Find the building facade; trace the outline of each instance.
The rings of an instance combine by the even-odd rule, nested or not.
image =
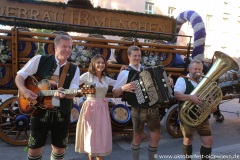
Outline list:
[[[218,50],[224,52],[233,57],[240,58],[240,44],[239,46],[240,39],[240,1],[238,0],[180,0],[139,0],[135,1],[123,0],[91,0],[94,7],[97,7],[120,10],[127,10],[146,13],[151,14],[158,14],[172,16],[175,18],[183,11],[192,10],[196,12],[200,15],[203,20],[206,30],[205,53],[205,58],[212,58],[214,51]],[[193,29],[190,23],[186,22],[181,28],[179,34],[188,35],[193,36]],[[177,43],[188,43],[189,41],[185,39],[179,39]],[[194,43],[192,38],[192,43]]]

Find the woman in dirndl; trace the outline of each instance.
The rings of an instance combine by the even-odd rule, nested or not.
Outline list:
[[[113,86],[116,81],[106,76],[107,74],[107,66],[105,58],[99,54],[96,54],[91,60],[88,71],[80,76],[80,84],[92,85],[95,84],[95,88],[96,90],[95,94],[87,95],[87,100],[83,103],[78,121],[76,129],[75,151],[81,153],[87,153],[90,160],[94,160],[94,156],[98,160],[103,160],[103,157],[111,154],[112,148],[112,136],[111,123],[109,109],[108,104],[108,100],[106,96],[108,89],[108,85]]]

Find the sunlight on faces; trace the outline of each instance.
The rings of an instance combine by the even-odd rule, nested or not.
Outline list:
[[[57,45],[55,47],[55,54],[58,60],[61,61],[65,62],[70,56],[72,52],[72,41],[70,40],[65,40],[61,39]]]
[[[202,64],[194,63],[190,65],[189,70],[190,77],[191,77],[196,80],[200,78],[200,75],[196,74],[199,73],[202,75],[203,65]]]
[[[105,68],[105,63],[103,58],[101,58],[97,59],[97,60],[94,67],[95,67],[96,71],[98,72],[102,72]]]
[[[131,54],[129,55],[128,56],[130,64],[134,65],[138,65],[140,63],[141,59],[141,51],[131,51]]]

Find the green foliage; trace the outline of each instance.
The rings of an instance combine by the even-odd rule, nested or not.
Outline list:
[[[12,56],[11,48],[10,50],[6,44],[5,45],[2,39],[0,39],[0,64],[3,63],[7,62],[7,61],[11,60],[11,54]],[[0,78],[1,80],[1,75]]]
[[[54,32],[52,30],[44,29],[30,29],[31,31],[39,33],[47,33],[48,34]],[[44,44],[40,43],[39,45],[38,54],[43,55],[45,54],[44,49]],[[44,37],[37,37],[41,39],[42,38]]]

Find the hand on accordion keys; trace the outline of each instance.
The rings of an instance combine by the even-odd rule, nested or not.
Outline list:
[[[134,93],[136,89],[136,87],[134,83],[135,82],[131,82],[129,83],[128,83],[122,86],[121,89],[126,92],[130,92]]]

